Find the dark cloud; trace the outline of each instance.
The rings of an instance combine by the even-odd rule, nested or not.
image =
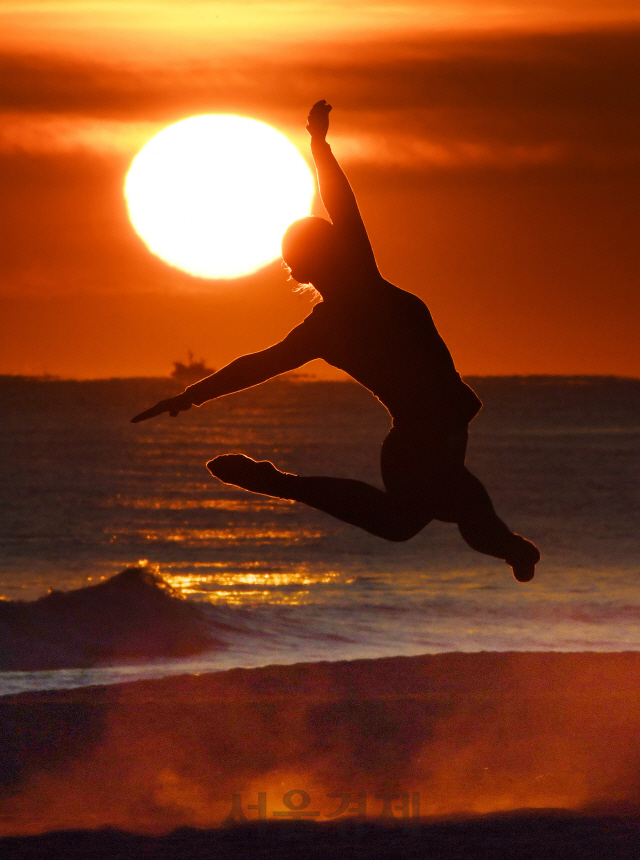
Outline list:
[[[170,121],[186,115],[209,111],[250,111],[259,118],[293,122],[316,97],[327,96],[344,112],[340,122],[347,131],[399,132],[432,138],[499,141],[514,144],[566,141],[601,149],[637,147],[640,137],[640,116],[633,108],[640,98],[640,30],[543,35],[434,39],[430,42],[396,42],[365,46],[324,46],[321,58],[316,48],[281,61],[246,58],[161,68],[110,66],[58,57],[6,55],[0,59],[0,110],[30,114],[43,112],[127,120]]]

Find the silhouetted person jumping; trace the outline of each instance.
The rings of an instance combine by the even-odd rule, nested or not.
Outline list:
[[[541,555],[533,543],[514,533],[498,518],[484,485],[464,467],[469,424],[483,405],[473,391],[462,381],[423,301],[389,283],[380,274],[352,189],[326,141],[331,107],[323,99],[312,107],[307,123],[322,199],[332,221],[310,216],[293,223],[284,234],[281,251],[295,281],[313,286],[322,297],[309,316],[280,342],[267,349],[240,357],[226,367],[132,419],[135,423],[168,411],[173,416],[191,406],[250,387],[319,358],[343,370],[371,391],[391,413],[394,423],[381,449],[381,470],[385,491],[356,480],[324,477],[306,477],[281,472],[269,461],[256,461],[241,454],[220,455],[206,465],[210,472],[222,481],[258,493],[304,503],[390,541],[407,541],[434,519],[457,524],[463,539],[475,550],[506,561],[518,581],[529,582]]]

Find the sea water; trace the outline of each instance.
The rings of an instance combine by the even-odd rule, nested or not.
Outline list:
[[[463,542],[454,524],[433,523],[407,543],[388,543],[303,505],[252,494],[217,482],[206,470],[205,462],[218,454],[242,452],[291,472],[357,478],[381,487],[378,453],[391,420],[377,400],[355,383],[277,380],[182,413],[132,425],[129,417],[176,391],[175,383],[160,378],[80,381],[0,377],[2,457],[0,489],[0,594],[5,601],[33,602],[50,592],[89,591],[131,565],[158,572],[178,600],[192,602],[217,645],[186,657],[146,654],[145,659],[89,659],[61,658],[66,640],[78,635],[67,613],[59,623],[57,655],[25,671],[0,671],[0,693],[76,686],[242,666],[456,651],[503,650],[640,650],[640,380],[593,377],[468,378],[485,406],[471,426],[467,465],[485,483],[501,516],[514,529],[538,543],[544,557],[531,584],[518,584],[504,562],[477,554]],[[8,658],[1,666],[20,666],[21,650],[30,649],[29,630],[18,629],[18,616],[0,612],[0,632]]]

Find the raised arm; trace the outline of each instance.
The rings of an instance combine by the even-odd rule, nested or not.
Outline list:
[[[332,106],[321,100],[312,107],[308,119],[307,129],[311,137],[311,149],[317,173],[320,192],[323,203],[333,223],[342,233],[346,241],[360,258],[361,263],[378,271],[373,252],[352,188],[326,140],[329,124],[329,116]]]
[[[303,323],[291,331],[284,340],[260,352],[245,355],[236,359],[219,371],[186,388],[184,392],[174,397],[161,401],[153,407],[133,417],[131,423],[138,423],[166,412],[175,417],[179,412],[187,410],[193,405],[201,405],[206,401],[254,386],[283,373],[296,368],[317,357],[312,347],[304,336]]]

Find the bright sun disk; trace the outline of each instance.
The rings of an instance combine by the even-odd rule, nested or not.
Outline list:
[[[234,278],[249,274],[278,258],[282,235],[291,222],[309,214],[314,190],[313,178],[305,161],[295,146],[282,134],[270,126],[257,120],[233,115],[211,114],[186,119],[165,128],[149,141],[134,159],[125,181],[125,194],[132,224],[151,251],[168,263],[197,276],[209,278]]]

